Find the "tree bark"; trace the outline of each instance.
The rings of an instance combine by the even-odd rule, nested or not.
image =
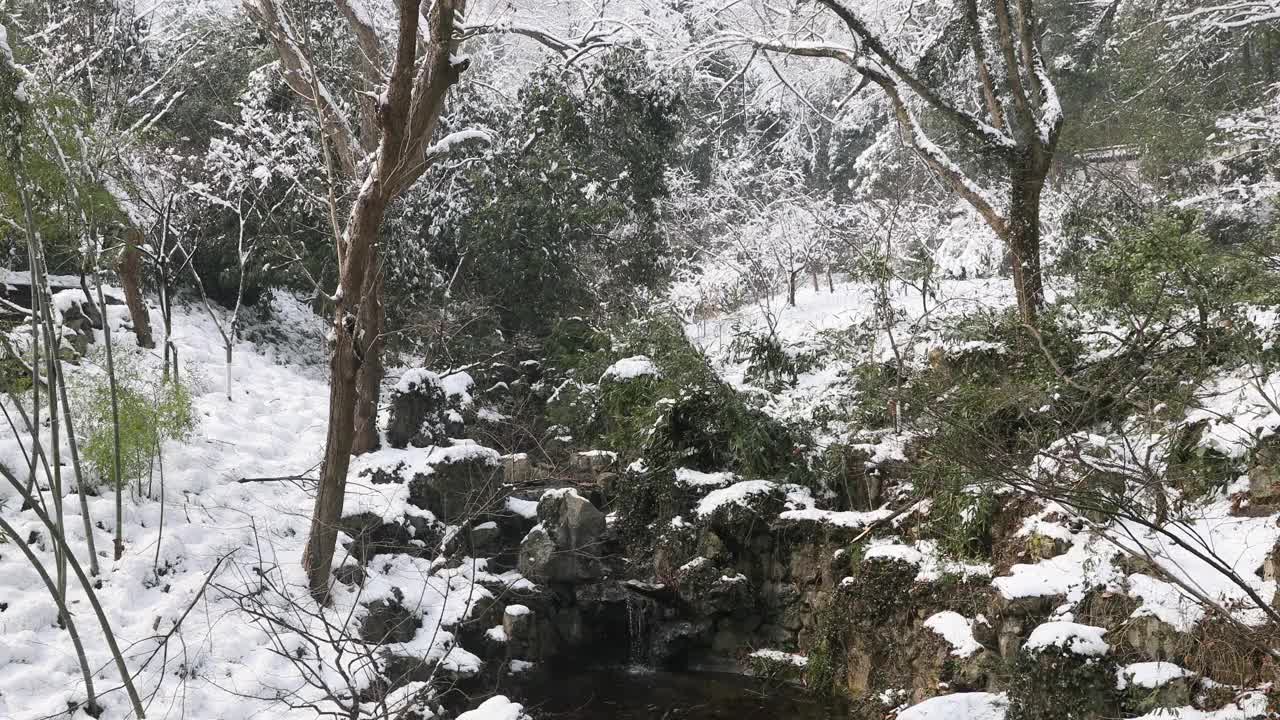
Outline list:
[[[358,395],[355,411],[352,454],[357,455],[376,450],[380,445],[377,420],[381,384],[384,374],[382,359],[383,333],[385,321],[385,309],[383,303],[383,275],[378,246],[374,246],[365,285],[366,293],[359,307],[360,319],[359,324],[362,329],[359,351],[362,361],[359,368],[357,381]]]
[[[1026,157],[1016,161],[1011,169],[1011,195],[1006,243],[1009,250],[1011,269],[1020,319],[1025,324],[1035,327],[1044,302],[1043,278],[1040,260],[1040,200],[1049,163],[1038,158],[1038,153],[1028,152]]]
[[[359,394],[357,381],[361,365],[358,350],[358,319],[368,273],[368,261],[375,248],[377,232],[382,221],[386,205],[377,175],[381,168],[376,167],[371,178],[364,186],[351,212],[338,294],[334,314],[334,342],[330,362],[330,396],[327,438],[321,473],[308,541],[303,556],[303,564],[308,576],[310,591],[319,603],[326,604],[329,594],[329,579],[339,523],[344,502],[346,480],[354,438],[355,411]]]
[[[141,290],[141,254],[137,248],[142,240],[141,232],[131,227],[126,232],[119,268],[119,273],[138,346],[150,349],[155,347],[147,309]]]

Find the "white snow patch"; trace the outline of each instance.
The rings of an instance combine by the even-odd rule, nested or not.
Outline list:
[[[1106,630],[1098,627],[1063,621],[1052,621],[1040,625],[1035,628],[1023,646],[1025,650],[1037,651],[1052,647],[1061,648],[1073,654],[1092,657],[1102,656],[1108,653],[1110,648],[1108,644],[1103,638]]]
[[[969,657],[983,648],[976,640],[973,633],[971,621],[954,611],[942,611],[931,616],[924,621],[924,627],[934,631],[949,643],[952,647],[952,654],[958,657]]]
[[[1156,661],[1133,663],[1117,670],[1117,689],[1124,690],[1129,687],[1134,687],[1146,689],[1156,689],[1178,679],[1195,676],[1193,672],[1173,663]]]
[[[1004,720],[1008,704],[1006,695],[1002,693],[972,692],[951,694],[932,698],[904,710],[897,715],[897,720]]]
[[[606,369],[600,379],[600,383],[609,380],[624,381],[642,377],[660,377],[661,374],[657,367],[649,357],[642,355],[638,355],[619,360]]]
[[[800,668],[806,667],[808,663],[808,658],[802,655],[771,649],[760,649],[751,653],[749,657],[774,663],[791,665]]]
[[[498,695],[485,701],[475,709],[461,714],[457,720],[524,720],[529,717],[524,713],[522,704],[511,702],[506,696]]]

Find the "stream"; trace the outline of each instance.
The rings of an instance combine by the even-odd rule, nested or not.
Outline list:
[[[519,698],[535,720],[825,720],[849,717],[849,710],[838,700],[810,695],[795,687],[766,684],[748,676],[711,672],[677,673],[618,669],[580,672],[555,676],[554,681],[526,688]]]

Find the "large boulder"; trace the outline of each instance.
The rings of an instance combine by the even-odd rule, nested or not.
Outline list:
[[[410,485],[410,502],[431,512],[443,522],[453,524],[474,518],[493,509],[501,498],[502,471],[500,457],[496,451],[473,443],[463,443],[444,448],[434,448],[432,454],[432,472],[415,476]]]
[[[386,430],[387,443],[395,448],[420,447],[447,444],[448,439],[463,436],[464,424],[461,410],[470,405],[469,391],[472,384],[471,378],[462,372],[444,376],[420,368],[407,371],[389,394],[390,414]]]
[[[538,523],[522,540],[519,558],[519,568],[522,574],[535,579],[550,582],[574,584],[595,580],[603,575],[600,560],[602,538],[606,529],[605,515],[574,489],[566,488],[544,492],[538,504]]]

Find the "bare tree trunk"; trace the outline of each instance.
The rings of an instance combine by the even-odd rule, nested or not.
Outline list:
[[[375,167],[352,208],[349,221],[334,317],[334,345],[330,360],[330,396],[328,426],[325,451],[309,536],[303,557],[303,564],[308,576],[310,591],[318,602],[327,602],[331,567],[345,494],[345,487],[354,437],[355,410],[359,394],[357,381],[360,370],[360,359],[357,354],[357,333],[361,299],[364,295],[370,257],[376,252],[377,233],[385,211],[385,203],[378,175],[382,167]]]
[[[383,275],[377,249],[375,244],[366,282],[367,292],[359,308],[362,332],[360,354],[362,361],[359,367],[357,383],[358,397],[355,413],[352,453],[357,455],[376,450],[380,445],[377,418],[381,382],[384,374],[382,359],[382,338],[385,320],[385,309],[382,303],[383,291]]]
[[[1023,323],[1035,327],[1044,302],[1043,278],[1040,262],[1040,199],[1048,163],[1041,164],[1034,158],[1026,158],[1013,167],[1007,244],[1010,251],[1010,260],[1019,314]]]
[[[125,233],[125,239],[119,267],[119,272],[134,331],[139,346],[150,349],[155,347],[148,311],[142,295],[141,286],[142,279],[141,266],[141,256],[138,247],[142,240],[141,232],[133,228],[128,228]]]

